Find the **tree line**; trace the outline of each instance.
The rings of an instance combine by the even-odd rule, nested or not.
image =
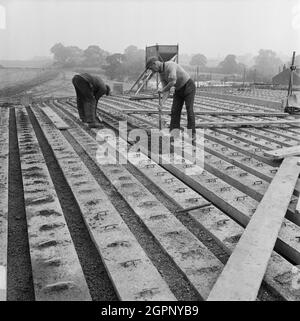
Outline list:
[[[258,55],[254,57],[254,64],[250,67],[242,63],[237,62],[237,56],[233,54],[227,55],[224,60],[219,63],[216,67],[206,67],[207,61],[206,57],[202,54],[197,54],[191,57],[190,66],[199,67],[199,71],[206,72],[211,72],[227,74],[237,74],[241,76],[246,81],[267,82],[271,80],[272,78],[286,67],[280,58],[276,54],[274,51],[267,49],[262,49],[258,51]],[[300,55],[295,58],[300,60]]]
[[[145,50],[137,48],[136,46],[131,45],[126,48],[123,53],[115,53],[111,54],[96,45],[90,45],[87,49],[83,50],[75,46],[65,46],[59,42],[53,46],[50,50],[54,57],[54,66],[65,68],[84,67],[90,67],[103,69],[104,72],[107,77],[112,80],[122,81],[127,80],[135,80],[144,69],[145,67]]]
[[[91,45],[84,50],[76,46],[65,46],[60,43],[56,43],[50,50],[54,57],[54,65],[58,67],[68,68],[81,67],[87,67],[100,68],[110,80],[124,81],[129,80],[129,81],[136,80],[145,67],[145,50],[132,45],[128,46],[123,53],[114,53],[112,54],[96,45]],[[245,81],[270,81],[272,77],[282,70],[283,63],[273,50],[269,50],[261,49],[254,58],[254,64],[250,67],[237,61],[237,56],[233,54],[229,54],[216,67],[207,67],[207,57],[200,53],[193,55],[189,62],[189,69],[194,70],[197,68],[199,72],[205,73],[217,73],[231,75],[235,74],[243,77]],[[300,55],[295,58],[299,59]]]

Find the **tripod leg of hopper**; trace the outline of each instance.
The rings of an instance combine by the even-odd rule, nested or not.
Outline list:
[[[158,109],[159,125],[159,130],[163,129],[162,128],[162,115],[161,110],[162,112],[162,108],[161,103],[162,105],[161,93],[159,93],[159,104]]]

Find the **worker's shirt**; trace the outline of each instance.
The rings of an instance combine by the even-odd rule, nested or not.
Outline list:
[[[189,74],[179,65],[177,63],[170,61],[164,62],[163,69],[160,73],[159,72],[161,81],[164,87],[171,81],[175,81],[175,89],[178,90],[185,85],[190,78]]]
[[[105,84],[101,78],[97,76],[91,75],[87,73],[84,73],[80,74],[80,76],[87,81],[90,85],[93,91],[93,93],[95,97],[97,100],[106,93],[107,89]]]

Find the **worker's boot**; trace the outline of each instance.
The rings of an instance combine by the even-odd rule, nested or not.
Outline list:
[[[197,147],[197,141],[196,130],[194,129],[188,129],[187,132],[187,142],[192,145],[192,149],[194,153],[195,152]]]
[[[99,129],[103,128],[103,125],[99,122],[100,123],[96,122],[94,123],[88,123],[89,128],[101,128]]]

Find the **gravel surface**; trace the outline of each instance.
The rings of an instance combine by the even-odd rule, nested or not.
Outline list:
[[[7,276],[7,286],[8,290],[7,295],[7,300],[12,301],[30,301],[35,299],[34,293],[29,250],[26,215],[24,201],[23,185],[22,178],[18,144],[15,113],[13,108],[10,109],[9,138],[9,188],[8,211],[8,243]]]

